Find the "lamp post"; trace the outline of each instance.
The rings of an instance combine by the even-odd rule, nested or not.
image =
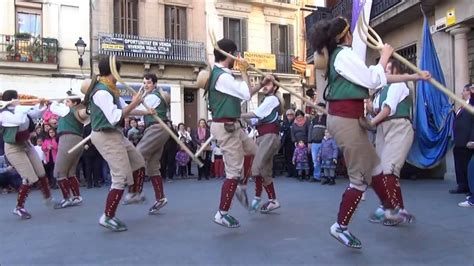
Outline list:
[[[82,69],[83,63],[83,61],[82,56],[83,56],[85,52],[85,48],[87,45],[82,39],[82,37],[79,37],[79,39],[75,44],[77,51],[78,54],[80,58],[79,59],[79,65]]]

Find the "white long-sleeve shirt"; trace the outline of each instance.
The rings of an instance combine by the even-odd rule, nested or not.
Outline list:
[[[220,63],[215,63],[215,67],[218,67],[225,71],[225,73],[221,74],[218,79],[215,86],[216,90],[221,92],[238,98],[247,101],[251,99],[249,88],[246,82],[242,81],[238,81],[232,76],[232,72],[230,69],[223,67]]]
[[[395,114],[398,104],[406,98],[409,94],[409,89],[405,83],[401,82],[402,83],[395,83],[391,84],[388,91],[387,96],[385,100],[382,104],[382,108],[386,105],[390,108],[390,112],[389,116],[391,116]],[[380,107],[380,94],[378,94],[375,98],[373,103],[374,109],[376,112],[380,112],[379,105]]]
[[[38,104],[34,106],[22,106],[20,105],[7,107],[7,110],[0,112],[0,121],[3,127],[19,127],[19,131],[23,131],[28,129],[29,125],[28,115],[33,119],[37,119],[41,117],[43,113],[46,109],[46,105],[41,107]]]
[[[118,108],[118,106],[114,104],[113,97],[110,93],[104,90],[98,90],[93,96],[93,98],[94,104],[98,106],[101,110],[110,124],[114,125],[119,122],[122,117],[122,110]],[[119,97],[119,103],[122,108],[126,107],[127,105],[123,99]]]
[[[70,107],[63,103],[59,103],[55,101],[53,101],[50,106],[50,110],[52,113],[57,115],[61,117],[65,117],[70,111]]]
[[[372,92],[376,89],[386,85],[387,81],[385,71],[382,65],[378,64],[374,66],[367,67],[366,65],[352,49],[352,48],[345,46],[338,46],[344,49],[337,54],[334,63],[334,67],[337,73],[346,79],[356,84],[369,89],[370,92]]]
[[[158,107],[161,102],[161,100],[156,94],[150,93],[152,94],[147,94],[143,100],[146,106],[152,109],[154,109]],[[143,104],[141,104],[135,109],[143,111],[147,111],[147,110]]]

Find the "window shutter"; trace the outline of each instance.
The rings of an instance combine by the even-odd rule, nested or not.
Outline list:
[[[179,16],[180,34],[180,38],[178,39],[185,40],[187,39],[187,21],[186,12],[186,8],[179,8]]]
[[[114,3],[114,33],[121,33],[120,28],[120,24],[121,18],[120,9],[121,1],[119,0],[115,0]]]
[[[229,38],[229,18],[225,17],[223,19],[223,34],[224,38]]]
[[[288,51],[289,49],[288,55],[293,56],[295,55],[294,46],[294,29],[293,25],[288,25]]]
[[[243,52],[247,51],[248,43],[248,20],[246,19],[242,19],[241,22],[242,35],[241,40],[241,49],[242,55],[243,57]]]
[[[279,25],[277,24],[271,24],[271,49],[273,54],[279,54]]]
[[[170,39],[171,37],[171,8],[169,6],[165,6],[165,38]]]

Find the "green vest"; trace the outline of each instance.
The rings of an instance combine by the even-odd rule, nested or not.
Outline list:
[[[275,107],[269,115],[260,120],[260,124],[278,123],[278,119],[276,119],[280,116],[279,112],[280,108],[280,105],[279,105]],[[279,100],[277,96],[272,95],[267,97],[272,97],[272,96],[277,98],[279,102]],[[264,101],[266,97],[262,100]]]
[[[333,52],[330,57],[329,72],[328,79],[328,83],[329,89],[326,98],[328,101],[337,100],[346,100],[365,99],[369,97],[368,89],[351,82],[346,79],[337,73],[334,64],[336,57],[339,52],[344,49],[338,46]]]
[[[398,103],[395,113],[387,118],[386,119],[386,120],[398,118],[406,118],[410,119],[411,115],[412,101],[411,97],[408,94],[408,96],[404,98],[401,102]],[[390,88],[390,85],[385,85],[380,92],[379,101],[379,110],[382,110],[383,106],[382,107],[383,102],[387,99],[388,92]]]
[[[18,131],[19,127],[17,126],[15,127],[3,127],[3,139],[5,143],[14,144],[16,144],[16,135]]]
[[[76,119],[75,114],[76,110],[72,108],[70,108],[70,110],[68,114],[64,117],[59,118],[57,133],[60,134],[64,132],[71,133],[81,136],[82,136],[82,134],[83,124]]]
[[[241,115],[241,100],[238,98],[221,92],[216,90],[215,86],[217,81],[221,74],[225,73],[225,71],[218,67],[214,66],[210,76],[208,95],[209,104],[209,108],[212,114],[213,119],[216,118],[234,118],[238,119]]]
[[[156,113],[158,117],[162,119],[164,121],[168,120],[167,114],[168,110],[168,106],[165,100],[156,88],[152,93],[159,97],[160,101],[159,105],[155,108]],[[153,116],[154,115],[145,115],[144,118],[145,125],[147,126],[151,124],[156,123],[156,121]]]
[[[90,111],[91,113],[90,117],[91,121],[91,126],[93,131],[99,131],[105,129],[110,129],[117,128],[119,123],[117,125],[113,125],[109,122],[100,108],[95,104],[93,100],[93,96],[96,92],[100,90],[104,90],[110,93],[113,97],[113,102],[120,110],[122,107],[120,104],[119,97],[115,96],[104,83],[98,82],[95,86],[92,91],[90,95],[89,104]]]

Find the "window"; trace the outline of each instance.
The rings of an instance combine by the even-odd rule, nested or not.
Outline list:
[[[398,50],[396,52],[409,61],[415,65],[417,65],[417,53],[416,44],[414,44]],[[413,73],[413,71],[412,70],[407,68],[408,73]]]
[[[247,21],[244,19],[240,19],[230,18],[224,17],[224,38],[227,38],[234,41],[236,43],[238,52],[242,52],[247,51]]]
[[[114,0],[114,32],[123,34],[132,35],[138,35],[138,0]]]
[[[42,35],[42,27],[41,9],[28,8],[20,7],[16,7],[17,33],[22,33],[29,34],[36,37]]]
[[[271,37],[272,53],[275,54],[277,63],[277,72],[284,73],[289,73],[292,71],[291,64],[291,59],[294,53],[293,26],[291,25],[287,25],[271,24]]]
[[[165,38],[170,39],[187,40],[187,25],[186,12],[186,8],[182,7],[165,5]]]

